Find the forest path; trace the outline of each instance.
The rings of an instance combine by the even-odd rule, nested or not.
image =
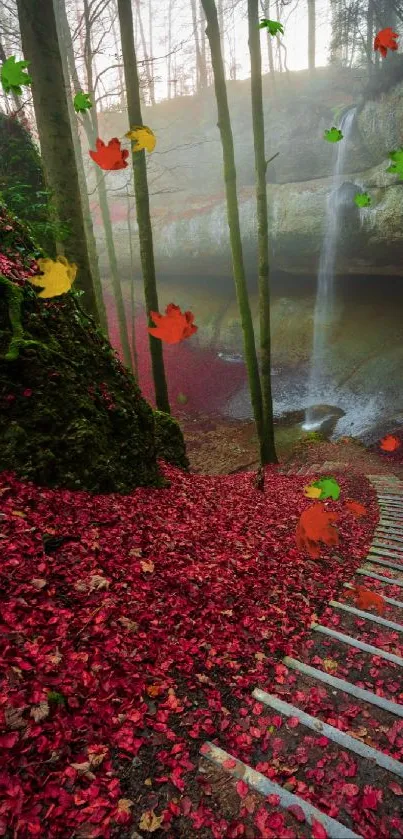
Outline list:
[[[403,621],[403,482],[392,475],[366,475],[376,489],[381,516],[367,557],[351,582],[345,582],[346,596],[353,585],[363,583],[366,589],[384,597],[385,617],[346,602],[331,601],[320,623],[311,624],[312,635],[298,661],[287,657],[277,666],[275,680],[265,690],[255,689],[249,714],[230,722],[235,733],[252,733],[255,744],[249,766],[219,747],[219,738],[202,746],[200,768],[226,818],[238,812],[241,797],[248,813],[257,810],[261,836],[306,837],[341,839],[352,837],[390,839],[403,836],[402,802],[403,790]]]

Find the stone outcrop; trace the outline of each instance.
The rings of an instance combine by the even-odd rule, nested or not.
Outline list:
[[[273,269],[294,274],[315,274],[322,241],[327,197],[332,187],[332,171],[335,147],[323,140],[324,130],[339,121],[341,114],[349,107],[357,105],[357,116],[346,159],[344,188],[349,206],[341,234],[337,272],[341,274],[383,274],[400,276],[403,272],[400,256],[403,242],[403,183],[397,176],[386,172],[389,162],[387,154],[401,144],[399,127],[403,119],[403,82],[373,101],[362,102],[359,92],[359,81],[354,71],[320,68],[313,82],[305,72],[284,75],[278,95],[274,99],[269,77],[264,77],[266,148],[268,158],[279,151],[279,155],[268,167],[268,195]],[[175,99],[144,110],[144,121],[152,126],[158,137],[157,151],[148,158],[156,262],[160,276],[230,276],[231,262],[222,169],[222,157],[213,88],[209,88],[203,96]],[[247,271],[254,272],[256,264],[256,220],[249,81],[227,84],[236,153],[239,199]],[[129,259],[126,219],[126,198],[115,192],[111,196],[115,240],[120,254],[123,274]],[[103,115],[101,137],[121,136],[127,128],[126,116],[117,112]],[[372,198],[372,208],[360,211],[351,200],[357,189],[369,190]],[[127,173],[113,173],[113,189],[127,181]],[[97,225],[97,234],[102,240],[102,227]]]

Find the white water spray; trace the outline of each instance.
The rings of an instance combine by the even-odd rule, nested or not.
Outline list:
[[[326,352],[328,344],[328,333],[334,322],[334,278],[338,238],[343,205],[342,191],[338,189],[343,171],[350,137],[355,116],[356,108],[352,108],[342,116],[340,127],[344,138],[337,144],[335,151],[336,155],[333,172],[333,187],[327,201],[325,233],[320,256],[316,300],[314,316],[313,348],[308,386],[308,393],[311,403],[326,402],[325,374],[326,370]],[[313,406],[306,409],[304,429],[309,430],[321,425],[315,418],[315,410]]]

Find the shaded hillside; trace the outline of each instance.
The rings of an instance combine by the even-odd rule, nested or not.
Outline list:
[[[157,457],[161,456],[171,463],[186,469],[188,464],[181,432],[174,419],[153,410],[144,399],[133,377],[121,363],[103,334],[80,307],[80,293],[71,292],[49,300],[40,299],[28,277],[38,273],[38,267],[31,257],[33,246],[28,237],[13,233],[14,221],[2,208],[0,220],[0,239],[3,251],[0,260],[0,471],[11,470],[20,478],[45,486],[87,490],[94,493],[129,492],[137,486],[165,486],[157,465]]]

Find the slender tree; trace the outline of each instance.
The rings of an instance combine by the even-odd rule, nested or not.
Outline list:
[[[24,56],[30,63],[30,73],[32,77],[32,91],[45,177],[58,220],[67,228],[62,247],[67,258],[78,265],[77,287],[84,291],[83,303],[87,311],[100,323],[93,278],[88,252],[78,176],[60,52],[53,4],[53,0],[17,0],[18,15]]]
[[[147,80],[147,84],[150,100],[150,104],[155,104],[153,79],[151,70],[150,59],[148,53],[141,11],[140,0],[135,0],[137,17],[138,21],[141,40],[142,47],[144,58],[145,72]]]
[[[277,463],[274,438],[272,393],[271,386],[271,350],[270,329],[269,248],[266,174],[267,164],[265,157],[264,117],[263,108],[262,81],[261,73],[262,69],[258,7],[258,0],[248,0],[249,45],[251,66],[251,91],[256,180],[258,243],[258,279],[259,297],[261,382],[263,405],[263,424],[262,463]]]
[[[77,117],[73,105],[73,100],[71,94],[71,85],[66,50],[61,51],[64,80],[67,93],[67,100],[75,154],[78,175],[88,251],[90,256],[95,292],[100,319],[100,326],[108,337],[108,324],[102,289],[102,285],[100,277],[98,255],[89,200],[85,173],[77,124]],[[65,0],[54,0],[55,16],[59,43],[65,43],[62,22],[60,13],[61,7],[63,12]]]
[[[196,88],[197,92],[203,89],[207,86],[207,78],[205,56],[205,51],[203,55],[202,47],[199,36],[199,28],[198,24],[196,0],[191,0],[192,20],[196,54]]]
[[[308,67],[311,72],[315,70],[316,37],[316,0],[307,0],[308,16]]]
[[[272,76],[273,84],[275,83],[275,76],[274,63],[273,52],[272,37],[270,34],[269,29],[266,29],[267,45],[268,51],[268,55],[269,71]],[[261,10],[263,13],[263,17],[270,20],[270,0],[261,0]]]
[[[365,48],[369,79],[373,74],[374,67],[372,55],[373,56],[374,27],[374,9],[373,0],[368,0],[367,13],[366,18],[367,28]]]
[[[205,89],[208,85],[208,73],[206,53],[206,49],[205,26],[206,26],[204,12],[200,0],[199,1],[198,6],[200,14],[200,61],[201,59],[200,70],[201,86]]]
[[[95,175],[99,199],[99,203],[104,230],[113,292],[118,319],[118,327],[124,363],[130,369],[132,364],[129,343],[125,309],[118,268],[116,252],[113,239],[113,233],[103,172],[95,165]],[[87,80],[87,90],[94,105],[90,112],[86,111],[82,116],[82,122],[87,138],[89,146],[94,149],[96,137],[98,136],[98,120],[96,108],[92,66],[92,54],[91,27],[88,0],[84,0],[84,17],[85,29],[82,47],[83,47]],[[66,12],[65,0],[60,0],[59,7],[59,14],[62,40],[64,44],[70,73],[75,94],[82,90],[77,70],[71,34]]]
[[[202,0],[207,23],[206,33],[209,41],[210,47],[218,114],[218,126],[220,131],[223,154],[224,175],[226,194],[227,210],[232,256],[234,279],[243,333],[245,356],[252,404],[259,442],[261,462],[265,461],[265,454],[262,394],[253,326],[246,281],[240,228],[233,138],[229,110],[216,6],[214,0]]]
[[[145,151],[141,150],[132,154],[136,206],[140,245],[140,256],[143,276],[146,307],[149,326],[153,326],[150,311],[159,311],[154,259],[153,240],[149,202],[149,197]],[[141,111],[138,68],[135,48],[131,0],[118,0],[118,8],[126,86],[129,123],[132,126],[143,124]],[[149,341],[156,401],[159,410],[170,413],[170,409],[161,341],[149,335]]]
[[[133,363],[133,373],[138,382],[139,369],[137,349],[135,324],[136,314],[135,287],[135,262],[133,244],[133,234],[131,222],[132,212],[132,204],[130,199],[129,188],[127,191],[127,216],[126,214],[129,245],[130,262],[131,272],[131,343]]]

